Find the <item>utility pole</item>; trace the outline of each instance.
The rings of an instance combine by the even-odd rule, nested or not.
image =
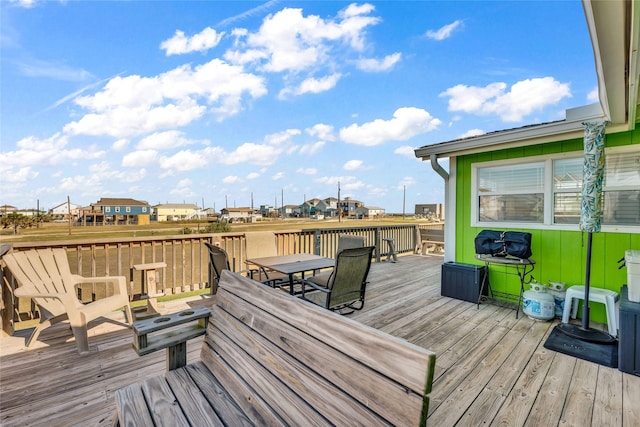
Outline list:
[[[67,199],[67,210],[69,215],[68,228],[68,234],[70,235],[72,234],[71,229],[71,219],[70,200],[70,196],[68,196]]]
[[[284,221],[285,217],[284,196],[283,189],[281,189],[281,196],[282,214],[282,218]]]
[[[403,221],[405,218],[405,211],[406,193],[406,185],[404,185],[403,188]]]
[[[340,181],[338,181],[338,212],[339,222],[341,222],[342,212],[342,210],[340,198]]]

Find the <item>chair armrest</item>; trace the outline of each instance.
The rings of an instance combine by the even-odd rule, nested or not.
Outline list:
[[[40,292],[36,289],[26,286],[22,286],[15,289],[14,294],[16,297],[27,298],[35,298],[39,297],[44,298],[56,298],[61,300],[65,299],[67,294],[61,293],[44,293]]]
[[[305,286],[308,285],[312,287],[313,289],[327,294],[331,293],[331,289],[321,286],[307,280],[302,280],[302,296],[304,299],[305,291]]]
[[[74,279],[76,285],[82,283],[101,283],[108,284],[110,283],[114,284],[114,293],[127,295],[128,293],[126,284],[126,280],[124,276],[114,276],[92,277],[86,277],[78,275],[73,275]]]

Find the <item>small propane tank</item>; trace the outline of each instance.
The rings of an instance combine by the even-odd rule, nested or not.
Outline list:
[[[554,318],[555,314],[555,300],[554,296],[546,292],[546,287],[533,279],[531,280],[530,286],[530,290],[524,292],[523,299],[523,312],[529,317],[535,320],[549,320]]]
[[[554,296],[555,302],[555,317],[563,317],[564,306],[566,295],[566,284],[559,282],[549,282],[547,291]]]

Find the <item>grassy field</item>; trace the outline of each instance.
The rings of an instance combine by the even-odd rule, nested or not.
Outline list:
[[[5,229],[0,231],[0,242],[5,243],[83,239],[121,237],[172,236],[183,234],[186,227],[194,233],[203,233],[209,223],[205,221],[199,222],[156,222],[146,225],[77,226],[70,227],[65,223],[44,223],[38,228],[20,229],[17,235],[13,235],[13,230]],[[399,215],[397,216],[389,216],[382,219],[368,220],[342,219],[342,221],[334,220],[310,220],[302,219],[280,220],[269,220],[248,224],[242,223],[230,224],[232,232],[271,230],[275,231],[280,230],[369,226],[425,223],[428,220]]]

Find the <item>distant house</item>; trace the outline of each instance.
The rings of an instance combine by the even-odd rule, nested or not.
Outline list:
[[[329,217],[333,217],[337,215],[338,205],[338,199],[331,197],[322,200],[317,204],[316,209],[316,216],[321,215],[327,218]]]
[[[35,209],[20,209],[22,210],[15,211],[15,213],[28,217],[35,217],[39,215],[43,215],[46,213],[43,211],[39,211]]]
[[[290,217],[294,216],[295,212],[299,210],[299,206],[295,205],[286,205],[283,207],[278,208],[279,216],[284,217]]]
[[[358,218],[374,218],[383,216],[385,213],[385,209],[379,207],[369,206],[360,206],[355,209],[355,216]]]
[[[445,213],[444,204],[438,203],[432,204],[415,204],[415,215],[419,215],[436,218],[440,220],[445,220]]]
[[[70,214],[72,218],[77,218],[79,214],[79,210],[80,210],[82,206],[77,204],[64,202],[56,206],[49,210],[49,214],[55,218],[59,218],[68,219]]]
[[[2,217],[4,215],[14,213],[17,211],[17,208],[13,206],[9,205],[4,205],[0,206],[0,217]]]
[[[158,222],[171,221],[177,221],[198,218],[200,215],[200,209],[194,204],[175,204],[170,203],[166,204],[159,204],[152,207],[151,219]]]
[[[233,222],[240,221],[244,221],[248,222],[262,217],[262,214],[249,207],[243,207],[241,208],[225,208],[221,209],[221,215],[219,219],[222,221]]]
[[[102,198],[97,202],[92,204],[88,207],[80,208],[80,221],[87,225],[142,225],[150,223],[151,211],[151,207],[147,202],[126,198]]]
[[[259,210],[260,210],[261,215],[264,217],[269,217],[276,216],[277,212],[276,208],[271,205],[261,205]]]
[[[356,209],[365,205],[362,201],[355,200],[348,197],[340,201],[340,208],[344,217],[356,216]]]

